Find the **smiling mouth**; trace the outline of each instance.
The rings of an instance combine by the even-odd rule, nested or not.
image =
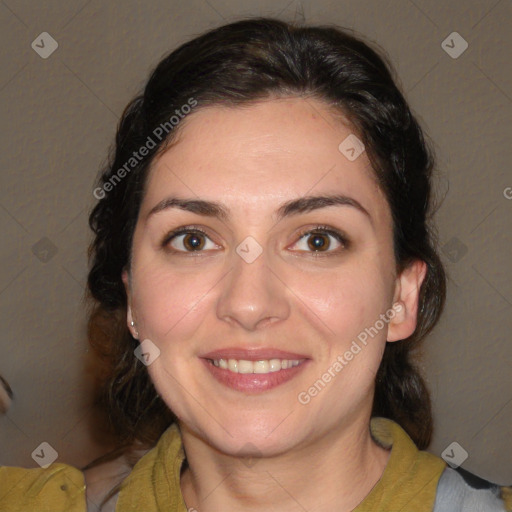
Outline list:
[[[248,374],[267,374],[277,372],[298,366],[306,359],[279,359],[265,359],[254,361],[239,359],[207,359],[211,364],[218,368],[226,370],[233,373]]]
[[[310,358],[290,359],[279,358],[265,359],[258,357],[247,359],[221,358],[216,354],[211,354],[210,357],[202,358],[202,362],[213,378],[223,385],[236,391],[246,394],[256,394],[268,391],[281,385],[291,380],[304,371],[311,362]],[[249,354],[250,358],[255,354]]]

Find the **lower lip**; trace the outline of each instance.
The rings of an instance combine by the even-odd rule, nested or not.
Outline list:
[[[238,391],[253,393],[263,392],[274,388],[292,379],[305,368],[309,360],[305,360],[297,366],[277,371],[264,374],[250,373],[245,374],[232,372],[228,370],[217,367],[208,359],[202,359],[203,363],[216,380],[228,387]]]

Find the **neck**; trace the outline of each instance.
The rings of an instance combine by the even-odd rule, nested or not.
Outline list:
[[[211,512],[221,510],[258,512],[263,511],[282,510],[302,512],[306,510],[316,512],[351,511],[364,499],[381,477],[391,452],[376,444],[371,437],[368,426],[369,418],[365,417],[342,429],[322,435],[312,442],[277,456],[260,458],[249,461],[220,453],[188,430],[185,425],[180,425],[188,466],[182,471],[181,488],[187,507],[203,512]]]

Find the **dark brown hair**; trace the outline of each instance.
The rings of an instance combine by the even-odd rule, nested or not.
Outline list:
[[[238,21],[209,31],[182,45],[164,58],[153,71],[142,93],[129,103],[119,123],[114,150],[98,184],[102,196],[90,214],[90,224],[95,236],[90,248],[91,266],[87,284],[94,301],[89,321],[90,342],[104,355],[106,363],[100,397],[119,442],[128,445],[136,440],[151,447],[175,418],[156,392],[145,368],[133,354],[138,343],[131,335],[126,325],[127,298],[121,276],[122,270],[129,264],[132,239],[149,167],[156,154],[177,136],[183,123],[179,123],[157,142],[154,129],[162,125],[193,98],[197,103],[196,110],[208,105],[238,106],[274,97],[301,97],[318,99],[344,115],[363,142],[377,179],[389,202],[393,220],[394,246],[398,273],[416,258],[427,262],[427,275],[421,287],[417,326],[414,333],[407,339],[387,344],[376,380],[373,416],[383,416],[399,422],[420,448],[428,447],[432,433],[432,416],[428,389],[413,361],[414,350],[439,319],[445,300],[445,272],[436,251],[430,219],[432,211],[431,186],[434,158],[421,129],[395,82],[392,69],[384,54],[349,31],[333,26],[302,26],[267,18],[252,18]],[[156,144],[141,161],[128,168],[126,164],[152,134]],[[120,180],[112,180],[122,167],[129,169]]]

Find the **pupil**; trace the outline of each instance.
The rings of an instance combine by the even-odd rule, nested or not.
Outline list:
[[[195,249],[203,247],[202,246],[202,242],[201,238],[197,235],[191,235],[186,239],[187,245],[188,245]]]
[[[323,240],[323,235],[313,235],[312,237],[313,243],[312,241],[313,248],[319,249],[317,248],[323,248],[326,244],[324,238]]]

